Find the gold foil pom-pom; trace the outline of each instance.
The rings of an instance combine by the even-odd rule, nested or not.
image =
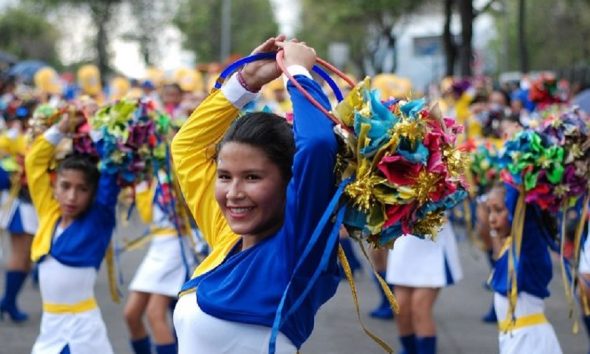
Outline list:
[[[364,212],[368,212],[376,201],[373,191],[376,185],[380,184],[385,182],[386,180],[373,174],[369,174],[371,175],[357,179],[345,188],[345,192],[353,201],[354,205]]]
[[[444,213],[439,211],[440,212],[432,212],[428,213],[414,225],[414,230],[415,234],[420,235],[430,235],[434,238],[438,233],[444,222]]]

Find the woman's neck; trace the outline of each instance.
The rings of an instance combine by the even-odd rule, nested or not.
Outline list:
[[[242,239],[241,248],[242,251],[252,247],[259,243],[260,242],[266,237],[255,236],[249,235],[242,235]]]
[[[281,226],[280,224],[275,227],[260,235],[241,235],[242,243],[241,249],[242,251],[252,247],[261,242],[267,238],[277,233]]]
[[[60,221],[59,227],[62,229],[64,229],[68,227],[74,220],[74,218],[68,217],[63,217],[63,215]]]
[[[241,235],[241,251],[243,251],[254,246],[275,234],[277,232],[273,232],[265,235]]]

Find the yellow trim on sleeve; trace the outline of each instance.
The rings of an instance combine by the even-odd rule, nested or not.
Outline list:
[[[177,178],[187,204],[204,238],[212,250],[209,256],[199,265],[194,274],[199,275],[208,271],[219,265],[240,237],[231,231],[214,197],[214,189],[216,173],[216,165],[214,159],[215,147],[238,114],[238,110],[219,90],[208,96],[191,115],[176,135],[172,143],[171,149]]]
[[[26,156],[25,163],[28,185],[33,204],[38,215],[39,221],[39,226],[35,235],[31,248],[31,259],[36,262],[50,251],[51,241],[54,228],[61,214],[59,203],[55,200],[48,170],[50,164],[55,152],[55,146],[45,139],[42,134],[36,138]]]
[[[193,289],[189,289],[185,291],[179,293],[178,296],[179,298],[186,295],[196,292],[196,288],[191,288]]]

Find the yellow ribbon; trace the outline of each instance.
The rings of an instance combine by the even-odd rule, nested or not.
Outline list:
[[[511,330],[515,330],[535,325],[543,324],[549,322],[543,312],[535,314],[525,316],[517,318],[514,320],[510,318],[499,322],[498,325],[499,330],[503,332],[507,332]]]
[[[470,201],[475,200],[477,193],[476,191],[477,187],[473,174],[470,168],[466,167],[463,170],[463,174],[467,182],[468,188],[468,197],[463,200],[464,217],[466,225],[466,229],[467,235],[472,244],[479,248],[480,250],[484,250],[484,246],[482,242],[475,234],[472,225],[472,221],[473,217],[471,211],[470,205]]]
[[[572,295],[579,280],[578,268],[580,259],[580,252],[581,247],[582,235],[584,228],[588,215],[588,205],[590,201],[590,194],[587,194],[583,202],[584,202],[581,217],[577,226],[574,239],[574,257],[572,267],[572,277],[573,281],[571,285],[571,289]],[[580,281],[581,294],[580,294],[582,302],[584,314],[587,316],[590,315],[590,308],[588,304],[588,301],[585,290],[585,285]]]
[[[343,269],[350,287],[353,299],[358,320],[364,332],[374,341],[380,346],[388,353],[394,353],[394,350],[383,340],[376,335],[371,332],[366,326],[363,321],[360,314],[360,307],[359,305],[357,288],[353,278],[351,269],[343,249],[340,244],[338,247],[338,257]],[[379,281],[385,283],[381,277],[378,277]],[[393,296],[391,293],[391,290],[388,291]],[[396,307],[397,309],[397,302]]]
[[[517,277],[518,271],[515,267],[515,256],[518,260],[521,251],[526,207],[524,195],[524,191],[520,187],[519,191],[519,195],[514,213],[511,232],[512,238],[508,258],[508,275],[507,279],[509,283],[508,298],[509,302],[507,318],[512,325],[516,325],[515,312],[518,294],[518,290]]]
[[[116,304],[121,302],[120,293],[117,278],[117,274],[115,261],[114,248],[113,241],[111,241],[108,247],[106,252],[105,259],[107,266],[107,270],[110,294],[112,299]]]
[[[567,200],[563,201],[562,210],[561,227],[560,236],[560,266],[565,295],[568,306],[568,317],[572,320],[575,309],[572,293],[569,284],[567,277],[564,251],[566,236],[567,213],[568,205]],[[577,319],[573,319],[574,322],[572,328],[572,333],[577,334],[579,329]]]
[[[566,220],[568,205],[567,199],[565,200],[562,206],[561,234],[560,257],[560,261],[562,277],[566,299],[568,303],[568,315],[570,319],[573,319],[572,332],[576,335],[579,331],[579,323],[573,296],[575,287],[578,281],[578,269],[579,255],[581,244],[581,240],[588,209],[589,196],[587,195],[584,199],[584,205],[581,217],[576,229],[574,237],[574,257],[572,265],[572,280],[571,284],[568,282],[566,270],[564,251],[566,235]],[[586,297],[585,292],[581,292],[583,308],[586,313],[587,302],[584,298]]]
[[[586,289],[585,282],[583,281],[581,282],[580,283],[580,295],[582,303],[583,310],[584,316],[590,316],[590,307],[588,299],[588,297],[586,294]]]
[[[57,314],[76,313],[80,313],[88,311],[98,307],[95,298],[90,298],[74,304],[65,304],[43,303],[43,311],[45,312]]]

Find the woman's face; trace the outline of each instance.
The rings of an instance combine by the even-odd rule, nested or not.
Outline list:
[[[494,188],[490,191],[487,202],[490,232],[491,236],[506,237],[510,234],[510,226],[508,218],[508,210],[506,207],[504,197],[505,191],[501,188]]]
[[[263,150],[248,144],[233,142],[228,142],[223,145],[219,152],[217,164],[217,177],[215,187],[215,197],[232,231],[239,235],[246,236],[252,236],[260,240],[275,233],[282,226],[285,203],[286,185],[278,166],[269,159]]]
[[[73,169],[66,169],[66,170],[58,172],[54,190],[55,197],[59,204],[63,218],[74,219],[84,212],[89,206],[93,198],[93,187],[87,183],[85,174],[81,171]]]
[[[493,91],[490,95],[488,99],[488,104],[491,106],[506,107],[507,104],[505,96],[500,92],[498,91]]]
[[[476,221],[478,233],[483,237],[489,236],[490,231],[489,218],[489,212],[487,204],[487,200],[481,202],[477,204],[476,213],[477,223]]]

